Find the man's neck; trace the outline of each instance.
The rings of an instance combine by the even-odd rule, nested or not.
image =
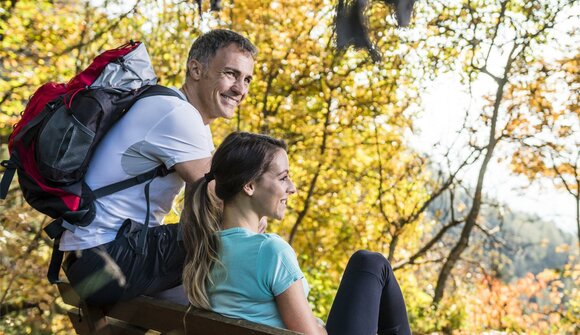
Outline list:
[[[191,105],[190,98],[189,100],[188,95],[184,87],[186,86],[184,84],[180,89],[179,87],[179,91],[185,96],[187,101],[190,102]]]
[[[195,96],[191,92],[195,91],[189,86],[192,84],[190,84],[186,81],[183,85],[179,90],[184,94],[187,100],[198,112],[202,118],[204,125],[207,125],[209,124],[214,120],[210,119],[206,118],[206,117],[203,110],[199,105]]]

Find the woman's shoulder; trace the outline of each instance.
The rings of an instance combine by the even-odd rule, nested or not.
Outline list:
[[[260,253],[264,254],[279,255],[283,255],[283,254],[296,256],[292,248],[282,237],[276,234],[272,233],[265,233],[263,234],[259,234],[259,239],[261,239],[260,248]]]
[[[263,239],[262,244],[265,244],[270,245],[274,247],[289,247],[291,248],[289,244],[280,236],[278,234],[272,233],[264,233],[258,235]]]
[[[275,234],[262,234],[262,241],[260,249],[258,253],[257,272],[259,278],[263,278],[265,287],[268,287],[275,297],[283,292],[295,281],[303,277],[302,273],[299,266],[296,254],[290,245],[281,237]]]

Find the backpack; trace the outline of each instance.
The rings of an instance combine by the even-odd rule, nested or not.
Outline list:
[[[156,177],[163,176],[173,172],[162,165],[141,175],[93,190],[83,181],[91,158],[98,144],[108,131],[139,99],[155,95],[168,95],[182,98],[173,90],[156,84],[157,80],[144,44],[132,41],[115,49],[106,51],[96,57],[88,67],[65,84],[49,82],[37,89],[26,106],[21,119],[16,125],[9,139],[8,147],[10,158],[0,163],[6,168],[0,186],[0,199],[5,199],[14,173],[18,172],[19,184],[25,199],[32,207],[55,220],[43,229],[55,241],[48,276],[50,283],[57,282],[63,255],[59,250],[60,237],[65,230],[74,231],[77,226],[85,226],[91,223],[95,216],[94,200],[99,198],[148,181],[145,187],[146,198],[149,202],[149,183]],[[147,211],[137,250],[143,251],[149,216]]]

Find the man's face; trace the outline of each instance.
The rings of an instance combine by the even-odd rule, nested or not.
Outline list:
[[[202,69],[197,81],[197,96],[199,103],[199,111],[207,124],[218,117],[233,118],[237,106],[243,101],[247,94],[252,77],[254,66],[254,61],[252,57],[248,52],[240,50],[238,46],[233,43],[227,46],[220,48],[209,62],[207,68]]]

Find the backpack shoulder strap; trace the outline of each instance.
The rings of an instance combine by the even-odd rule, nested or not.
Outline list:
[[[174,96],[183,99],[181,95],[177,92],[171,88],[159,85],[151,85],[139,95],[139,99],[140,99],[151,96],[159,95],[170,96]]]
[[[178,98],[183,99],[183,98],[179,93],[172,89],[164,86],[158,85],[151,85],[143,88],[139,90],[138,96],[124,109],[128,111],[132,107],[134,103],[141,99],[152,96],[173,96]]]
[[[105,186],[93,191],[92,192],[95,199],[103,197],[117,192],[142,183],[157,177],[162,177],[174,172],[174,169],[168,169],[163,165],[156,167],[156,168],[131,178]],[[159,95],[174,96],[182,99],[182,96],[173,89],[159,85],[152,85],[141,92],[137,100],[147,97]]]

